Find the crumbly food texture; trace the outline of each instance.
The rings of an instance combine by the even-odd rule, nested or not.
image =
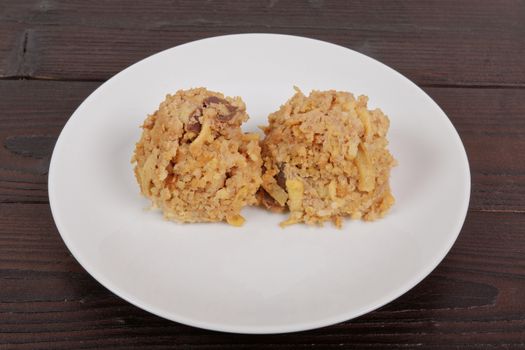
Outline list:
[[[308,97],[297,89],[296,94],[277,111],[269,115],[269,125],[263,128],[266,136],[262,143],[263,170],[262,179],[262,186],[257,195],[260,204],[273,211],[280,212],[289,210],[289,217],[282,226],[302,222],[309,224],[321,224],[326,221],[333,221],[339,228],[345,215],[355,219],[373,220],[383,216],[395,202],[389,184],[390,169],[397,163],[387,148],[388,142],[386,137],[389,126],[389,119],[380,109],[368,110],[366,96],[360,96],[356,99],[351,93],[332,90],[328,91],[313,91]]]
[[[132,161],[135,165],[134,172],[143,195],[151,199],[153,205],[160,208],[166,218],[180,222],[208,222],[225,221],[236,226],[241,226],[245,219],[239,213],[245,205],[257,204],[255,194],[261,183],[261,159],[258,133],[242,133],[241,124],[248,119],[244,102],[239,97],[231,98],[204,88],[197,88],[188,90],[181,90],[172,95],[168,95],[155,112],[147,117],[142,126],[143,130],[142,135],[136,146]]]

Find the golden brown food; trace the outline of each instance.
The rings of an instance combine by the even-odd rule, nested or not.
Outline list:
[[[297,89],[296,94],[277,111],[269,115],[269,125],[263,129],[266,135],[262,143],[263,171],[262,186],[257,195],[260,203],[271,211],[282,211],[289,210],[290,214],[283,226],[296,223],[320,224],[329,219],[340,227],[344,216],[349,216],[355,219],[373,220],[384,215],[394,202],[389,183],[390,170],[395,164],[395,160],[388,151],[386,135],[389,127],[389,120],[380,109],[371,110],[367,109],[367,96],[361,96],[356,100],[351,93],[335,91],[314,91],[307,97]]]
[[[239,97],[231,98],[217,92],[208,91],[204,87],[185,91],[181,90],[173,95],[168,95],[156,111],[144,121],[142,137],[137,144],[132,160],[135,164],[135,175],[143,195],[149,198],[155,206],[161,208],[166,218],[181,222],[206,222],[225,221],[236,226],[243,225],[244,219],[239,213],[244,206],[256,203],[255,194],[261,183],[261,158],[258,134],[252,133],[242,133],[241,124],[248,119],[244,102]]]

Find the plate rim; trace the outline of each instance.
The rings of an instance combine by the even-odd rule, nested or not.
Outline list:
[[[152,54],[128,66],[105,81],[93,91],[81,102],[68,119],[61,130],[54,147],[50,161],[47,182],[49,202],[52,216],[60,236],[69,251],[86,272],[105,288],[118,297],[135,306],[150,313],[168,320],[203,329],[215,331],[242,334],[278,334],[312,330],[351,320],[373,311],[395,300],[415,287],[433,271],[445,258],[456,241],[464,224],[468,211],[471,193],[471,173],[467,152],[459,134],[448,116],[442,109],[424,90],[411,80],[391,67],[371,57],[349,48],[326,41],[308,37],[284,34],[266,33],[241,33],[207,37],[171,47]],[[313,41],[319,44],[336,46],[373,61],[392,72],[400,78],[422,92],[424,97],[440,111],[445,118],[449,131],[459,143],[461,153],[465,166],[465,171],[462,175],[466,184],[462,198],[461,211],[455,226],[450,232],[455,233],[448,239],[447,246],[427,268],[414,275],[410,281],[405,283],[403,287],[386,294],[370,305],[344,312],[332,317],[315,321],[294,323],[284,326],[259,326],[223,325],[198,320],[178,315],[173,312],[166,312],[148,304],[137,300],[102,276],[90,265],[74,247],[73,243],[67,237],[56,206],[56,181],[53,181],[55,172],[56,154],[63,141],[62,135],[69,129],[72,120],[79,117],[77,113],[87,101],[101,92],[108,82],[124,74],[131,68],[157,56],[178,48],[205,41],[209,41],[221,38],[246,37],[248,36],[261,37],[283,37],[293,40]]]

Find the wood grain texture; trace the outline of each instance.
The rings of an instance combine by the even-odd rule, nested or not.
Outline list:
[[[19,70],[22,66],[26,52],[25,45],[26,47],[27,36],[23,26],[15,23],[8,24],[0,22],[0,78],[4,77],[17,76],[22,74]]]
[[[30,1],[7,0],[0,3],[0,22],[25,25],[25,37],[24,54],[14,55],[6,61],[0,71],[4,77],[19,76],[46,79],[63,79],[104,80],[136,61],[164,49],[190,41],[216,35],[251,32],[263,32],[301,35],[333,42],[356,50],[386,63],[420,84],[432,85],[503,86],[525,86],[525,66],[522,59],[525,54],[525,2],[516,0],[490,1],[357,1],[353,2],[312,0],[246,2],[241,0],[229,1],[181,1],[159,0],[144,2],[113,1],[107,2],[28,0]],[[16,42],[18,33],[0,33],[6,39]],[[17,69],[6,69],[5,64]]]
[[[0,348],[18,349],[127,348],[170,348],[177,345],[195,349],[215,349],[222,346],[233,349],[258,348],[290,349],[319,347],[334,348],[411,348],[428,347],[464,349],[489,348],[505,345],[515,349],[525,344],[525,214],[470,212],[463,230],[456,244],[440,266],[414,289],[395,301],[376,311],[352,321],[313,331],[281,335],[257,336],[224,334],[196,329],[167,321],[136,308],[113,295],[82,270],[66,249],[57,232],[47,204],[0,204],[0,340]]]
[[[374,349],[395,348],[464,349],[525,349],[525,33],[525,0],[432,0],[358,1],[324,0],[256,1],[234,0],[65,1],[57,0],[1,0],[0,5],[0,349],[248,349]],[[349,47],[388,64],[421,85],[449,116],[466,146],[472,174],[472,192],[469,212],[460,236],[445,260],[424,280],[407,294],[378,310],[351,321],[312,331],[281,335],[251,336],[210,332],[163,320],[135,307],[112,294],[87,274],[71,255],[60,238],[50,212],[47,193],[47,175],[52,149],[61,130],[76,107],[103,81],[135,61],[170,47],[210,36],[249,32],[266,32],[309,36]]]
[[[525,148],[525,89],[500,89],[426,88],[427,93],[438,102],[449,116],[456,127],[465,145],[471,166],[472,178],[471,210],[525,211],[525,162],[515,160]],[[0,101],[0,142],[3,146],[0,150],[0,202],[40,202],[44,203],[48,201],[46,187],[48,166],[54,143],[65,123],[78,104],[97,87],[100,83],[88,82],[21,81],[0,81],[0,96],[4,96]]]
[[[471,208],[476,210],[517,211],[523,212],[525,208],[525,158],[524,154],[525,144],[525,89],[471,89],[425,88],[426,92],[436,101],[447,114],[458,131],[466,149],[469,160],[472,179],[471,202]]]
[[[47,202],[47,175],[53,147],[60,132],[67,120],[83,99],[87,97],[100,83],[76,83],[0,80],[0,202]]]

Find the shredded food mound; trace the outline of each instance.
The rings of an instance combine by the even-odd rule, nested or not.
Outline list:
[[[142,193],[152,201],[153,205],[160,208],[166,218],[180,222],[208,222],[225,221],[234,226],[241,226],[245,219],[239,214],[243,206],[256,204],[255,194],[261,183],[261,158],[258,133],[242,133],[241,124],[248,119],[244,102],[239,97],[231,98],[204,88],[198,88],[187,90],[181,90],[172,95],[168,95],[160,105],[157,111],[147,117],[143,124],[142,136],[136,146],[132,161],[135,165],[134,171]]]
[[[280,212],[290,210],[289,218],[280,225],[284,226],[301,222],[309,224],[321,224],[329,219],[339,228],[345,215],[355,219],[373,220],[383,216],[394,203],[389,184],[390,169],[397,163],[387,148],[388,143],[386,136],[389,126],[389,120],[380,109],[371,110],[367,108],[367,96],[359,96],[356,100],[351,93],[332,90],[328,91],[314,91],[307,97],[296,87],[296,94],[277,111],[269,115],[269,125],[263,128],[266,136],[262,143],[263,171],[262,178],[262,186],[257,195],[260,204],[273,211]]]

